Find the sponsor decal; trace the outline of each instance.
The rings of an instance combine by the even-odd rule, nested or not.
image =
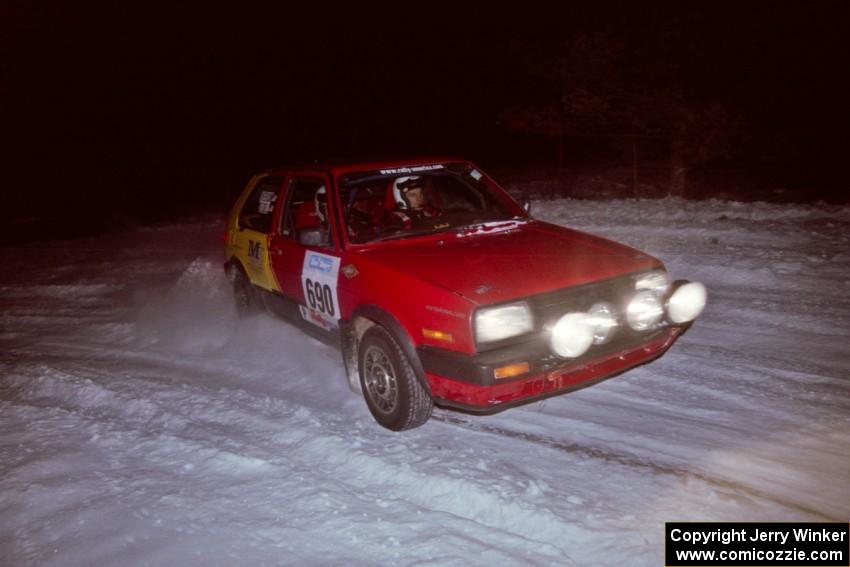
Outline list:
[[[306,307],[302,305],[299,305],[300,313],[303,319],[328,331],[331,331],[335,326],[324,319],[321,313],[317,312],[317,311]]]
[[[330,273],[333,267],[333,259],[326,256],[322,256],[317,254],[312,254],[309,259],[309,264],[310,268],[316,269],[322,272]]]
[[[274,207],[274,204],[277,198],[277,194],[272,191],[262,191],[260,195],[258,209],[259,214],[266,214],[271,213]]]
[[[249,239],[248,246],[248,256],[259,261],[261,252],[261,244],[258,242]]]
[[[446,309],[441,307],[430,305],[426,305],[424,309],[434,312],[446,315],[457,318],[465,318],[465,315],[462,313]]]
[[[383,175],[411,173],[444,169],[443,164],[435,164],[431,165],[425,165],[408,167],[385,169],[381,169],[380,172]]]
[[[358,275],[359,275],[359,270],[353,264],[349,264],[341,268],[342,273],[349,279],[352,279]]]

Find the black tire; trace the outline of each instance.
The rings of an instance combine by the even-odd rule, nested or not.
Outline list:
[[[421,426],[430,418],[433,408],[433,399],[418,380],[414,370],[402,348],[394,337],[382,326],[376,325],[367,329],[360,342],[358,352],[358,366],[361,385],[366,403],[375,420],[384,427],[393,431],[401,431]]]
[[[241,317],[253,315],[260,311],[258,302],[252,285],[246,275],[239,269],[234,268],[233,284],[234,298],[236,304],[237,314]]]

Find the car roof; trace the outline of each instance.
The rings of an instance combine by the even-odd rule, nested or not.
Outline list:
[[[368,171],[379,169],[396,168],[451,162],[456,163],[469,161],[461,158],[442,156],[424,156],[401,159],[390,159],[380,160],[366,159],[362,160],[318,161],[314,163],[285,166],[272,169],[264,172],[268,174],[278,174],[286,172],[301,170],[326,170],[335,175],[340,175],[353,172]]]

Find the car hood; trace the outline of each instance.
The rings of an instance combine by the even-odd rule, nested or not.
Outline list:
[[[502,228],[472,230],[462,233],[450,233],[439,239],[414,239],[390,242],[363,253],[369,258],[395,270],[415,276],[462,295],[477,304],[491,304],[662,266],[658,260],[633,248],[593,235],[539,221],[504,224]]]

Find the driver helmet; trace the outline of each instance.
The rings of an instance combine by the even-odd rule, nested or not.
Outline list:
[[[325,185],[322,185],[316,192],[314,196],[314,204],[316,213],[322,224],[327,224],[327,194]]]
[[[418,176],[404,176],[396,179],[394,183],[393,190],[394,199],[397,206],[402,209],[410,208],[410,204],[407,199],[406,194],[410,189],[417,188],[423,188],[423,184],[421,178]]]

